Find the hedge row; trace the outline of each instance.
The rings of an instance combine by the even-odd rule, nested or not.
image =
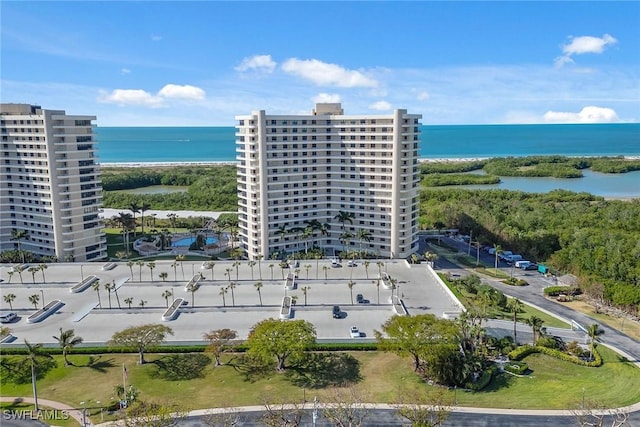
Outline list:
[[[475,391],[479,391],[485,388],[491,381],[493,377],[498,371],[498,367],[496,364],[492,364],[484,370],[480,378],[475,382],[470,382],[465,385],[465,388],[471,390]]]
[[[518,361],[509,361],[511,362],[507,362],[504,366],[504,370],[511,373],[518,375],[522,375],[525,374],[528,369],[528,365],[526,363]]]
[[[557,296],[561,294],[574,296],[583,293],[579,287],[571,286],[551,286],[544,289],[545,296]]]
[[[596,349],[594,349],[594,361],[587,361],[583,360],[578,357],[568,354],[556,349],[539,346],[524,345],[514,350],[508,354],[509,359],[512,360],[518,361],[533,353],[541,353],[569,362],[588,367],[600,367],[603,363],[602,357]]]
[[[311,351],[375,351],[379,349],[377,343],[318,343],[311,346],[308,350]],[[127,347],[94,346],[96,347],[76,347],[68,354],[73,355],[85,355],[126,353],[137,354],[137,352]],[[144,354],[162,353],[160,354],[173,353],[194,353],[206,351],[206,345],[167,345],[152,348],[147,350]],[[25,355],[27,350],[23,347],[12,347],[10,348],[2,348],[1,355]],[[40,350],[48,354],[55,355],[62,354],[62,349],[58,347],[47,347]],[[245,344],[233,345],[233,351],[239,353],[246,352],[249,347]]]

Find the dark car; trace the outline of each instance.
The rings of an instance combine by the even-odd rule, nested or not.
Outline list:
[[[338,305],[334,305],[336,306],[333,306],[333,318],[341,318],[341,310],[339,306]]]
[[[364,299],[363,294],[357,294],[356,299],[357,302],[359,303],[363,303]]]

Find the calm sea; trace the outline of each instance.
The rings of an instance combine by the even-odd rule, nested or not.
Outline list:
[[[640,156],[640,124],[573,124],[569,125],[451,125],[423,126],[420,158],[478,158],[539,155],[596,156]],[[100,162],[104,164],[140,162],[235,162],[235,127],[97,127],[97,132]],[[528,179],[515,181],[512,185],[501,184],[499,188],[509,188],[544,192],[554,188],[563,188],[574,191],[594,190],[594,194],[613,197],[640,197],[640,172],[613,176],[597,174],[591,174],[579,180]],[[539,189],[535,183],[542,185]]]

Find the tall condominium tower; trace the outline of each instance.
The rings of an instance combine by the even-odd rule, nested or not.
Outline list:
[[[20,248],[38,255],[55,257],[60,261],[85,261],[106,258],[106,240],[101,221],[98,216],[102,201],[100,174],[95,157],[95,144],[92,121],[97,117],[68,115],[63,111],[45,110],[38,106],[23,104],[0,104],[0,132],[1,136],[0,165],[0,252]]]
[[[264,110],[254,112],[250,115],[236,117],[236,146],[238,165],[239,231],[242,246],[251,260],[261,256],[268,258],[317,246],[330,255],[348,249],[365,251],[386,258],[400,258],[409,256],[417,249],[418,187],[419,180],[418,159],[421,114],[408,114],[406,110],[395,110],[391,115],[345,115],[340,103],[317,104],[311,115],[267,115]]]

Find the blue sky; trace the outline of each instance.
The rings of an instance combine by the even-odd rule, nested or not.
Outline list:
[[[234,126],[234,117],[264,108],[269,114],[310,113],[315,101],[342,102],[346,114],[386,114],[399,107],[423,115],[423,124],[640,122],[640,2],[577,2],[389,1],[319,2],[115,1],[111,2],[1,1],[1,30],[0,97],[3,102],[31,103],[76,114],[98,115],[98,126]]]

